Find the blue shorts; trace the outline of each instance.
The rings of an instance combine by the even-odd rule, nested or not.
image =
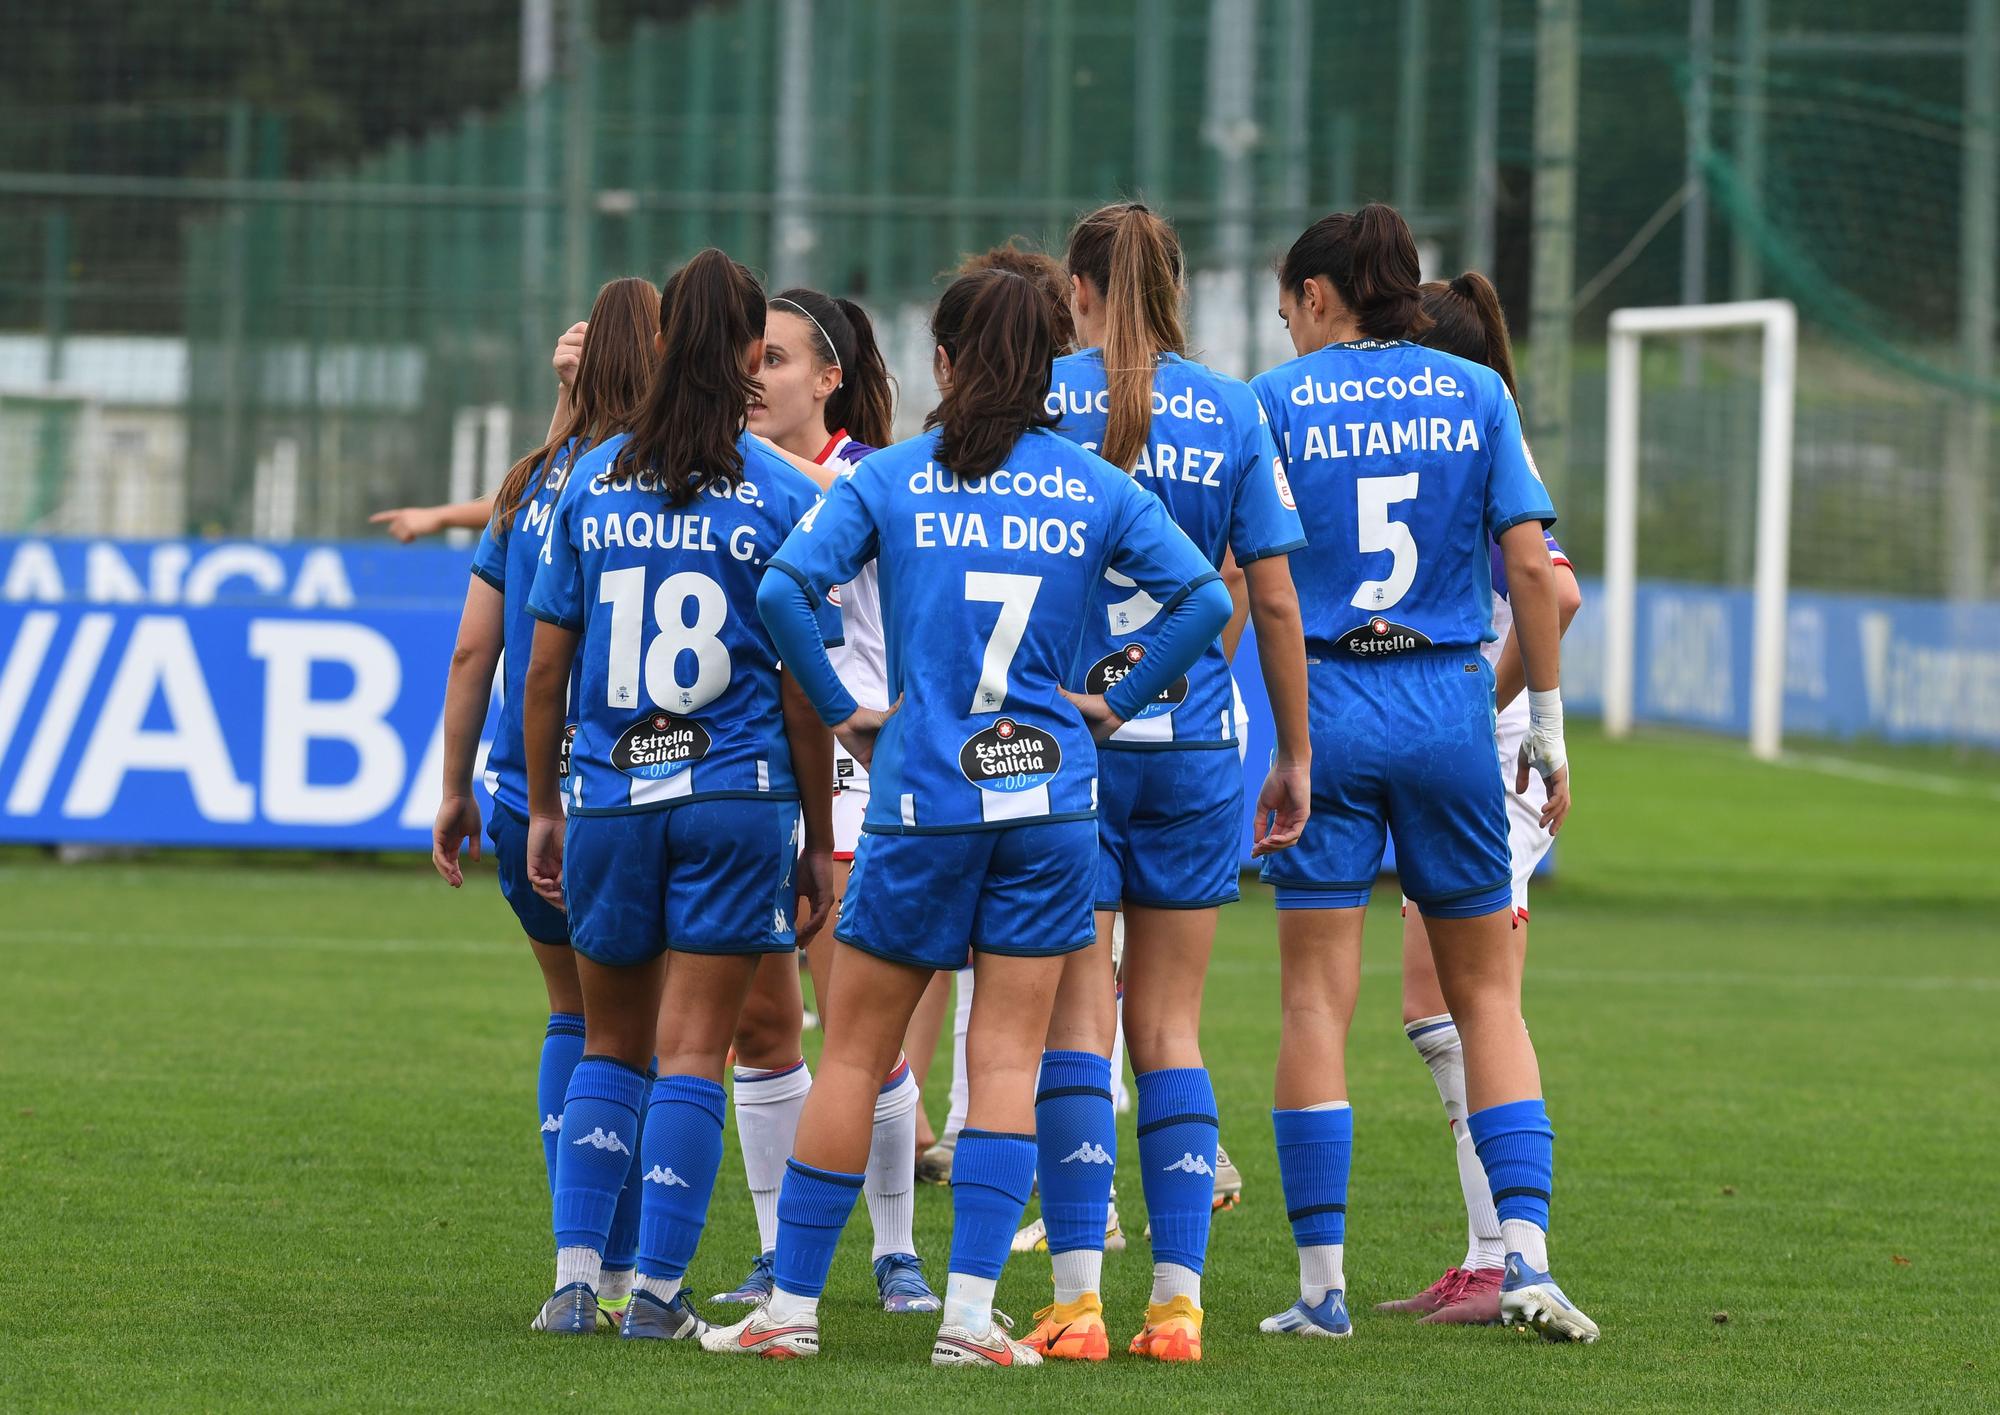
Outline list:
[[[596,963],[631,967],[667,951],[718,954],[781,952],[796,946],[793,932],[796,799],[723,798],[618,815],[572,816],[567,823],[564,880],[574,949]]]
[[[527,934],[535,942],[551,945],[566,945],[570,942],[568,917],[534,890],[528,878],[525,860],[528,827],[526,822],[494,801],[487,821],[487,834],[492,846],[500,890]]]
[[[1101,749],[1098,755],[1098,854],[1096,908],[1116,911],[1122,904],[1171,909],[1196,909],[1237,901],[1244,808],[1244,772],[1234,750],[1190,749],[1136,750]]]
[[[1098,854],[1095,822],[1087,819],[945,833],[861,835],[834,937],[887,960],[935,970],[963,968],[973,951],[1023,956],[1059,956],[1091,945],[1096,939],[1093,886]]]
[[[1264,861],[1261,878],[1277,887],[1277,908],[1331,909],[1365,905],[1384,856],[1385,830],[1393,833],[1402,892],[1427,916],[1476,917],[1511,907],[1512,874],[1505,793],[1494,759],[1493,673],[1476,648],[1411,653],[1376,661],[1331,660],[1309,664],[1309,725],[1313,747],[1312,812],[1298,845]]]

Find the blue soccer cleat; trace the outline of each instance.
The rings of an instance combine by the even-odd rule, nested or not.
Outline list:
[[[647,1292],[636,1290],[632,1294],[621,1329],[621,1338],[628,1340],[689,1340],[698,1338],[709,1327],[695,1310],[685,1292],[677,1293],[669,1303]]]
[[[598,1330],[598,1307],[594,1291],[586,1283],[576,1282],[562,1287],[546,1302],[531,1325],[531,1330],[564,1335],[592,1335]]]
[[[748,1275],[735,1290],[714,1295],[710,1300],[719,1303],[759,1305],[770,1297],[774,1287],[774,1253],[767,1252],[759,1255]]]
[[[923,1276],[922,1261],[913,1254],[887,1254],[875,1260],[873,1267],[883,1310],[893,1313],[926,1313],[940,1311],[942,1304]]]
[[[1549,1341],[1593,1343],[1600,1337],[1599,1328],[1591,1319],[1572,1304],[1547,1272],[1537,1272],[1515,1252],[1509,1252],[1506,1259],[1505,1275],[1500,1290],[1501,1321],[1508,1326],[1532,1329]]]
[[[1302,1298],[1287,1310],[1261,1321],[1259,1330],[1266,1333],[1289,1334],[1318,1338],[1342,1338],[1351,1336],[1353,1329],[1344,1301],[1344,1291],[1337,1289],[1329,1292],[1320,1303],[1309,1305]]]

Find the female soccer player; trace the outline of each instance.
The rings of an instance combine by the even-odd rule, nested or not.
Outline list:
[[[624,1338],[691,1338],[704,1328],[680,1287],[704,1222],[722,1151],[722,1066],[759,956],[793,949],[795,829],[804,797],[807,835],[796,889],[824,916],[830,828],[831,739],[781,682],[777,653],[752,608],[756,583],[772,553],[817,499],[816,488],[742,431],[763,344],[765,296],[747,270],[712,248],[678,271],[662,296],[658,366],[629,432],[604,441],[579,462],[559,502],[528,605],[538,624],[527,680],[524,735],[529,785],[528,874],[539,895],[567,907],[583,1004],[585,1044],[564,1101],[553,1208],[558,1249],[556,1290],[536,1322],[542,1330],[588,1331],[616,1188],[636,1148],[644,1179],[637,1282],[621,1329]],[[574,666],[575,737],[567,783],[558,780],[564,706]],[[646,1061],[657,1055],[658,1076],[647,1091]]]
[[[894,392],[870,322],[860,305],[797,287],[768,300],[759,391],[748,408],[748,426],[824,489],[890,438]],[[801,1050],[803,1005],[792,957],[772,955],[760,965],[736,1040],[735,1094],[737,1126],[759,1231],[760,1253],[745,1282],[716,1301],[754,1304],[769,1296],[779,1188],[811,1077]],[[878,1094],[864,1193],[874,1230],[873,1267],[882,1306],[891,1312],[935,1312],[941,1304],[923,1276],[913,1234],[916,1121],[920,1099],[907,1059],[898,1057]],[[878,593],[872,564],[838,592],[844,636],[830,654],[841,680],[870,707],[888,707]],[[869,793],[867,772],[836,746],[834,812],[834,895],[843,896]],[[827,996],[831,941],[802,937],[819,997]]]
[[[837,939],[821,1069],[806,1104],[782,1193],[773,1297],[741,1323],[703,1336],[706,1350],[788,1358],[819,1350],[817,1305],[834,1249],[861,1183],[872,1100],[933,971],[973,960],[980,977],[970,1039],[972,1100],[953,1166],[954,1236],[943,1323],[931,1356],[937,1365],[1033,1366],[1041,1357],[994,1325],[991,1299],[1035,1171],[1034,1080],[1063,956],[1093,942],[1095,729],[1108,735],[1191,666],[1228,617],[1229,602],[1212,568],[1154,499],[1115,468],[1047,431],[1051,331],[1046,303],[1020,276],[993,271],[955,280],[932,318],[942,399],[926,434],[869,456],[788,539],[759,592],[760,609],[805,692],[872,777],[870,806]],[[1168,607],[1148,659],[1102,696],[1065,697],[1061,686],[1079,650],[1091,588],[1112,567]],[[887,713],[861,708],[841,685],[812,631],[812,607],[872,559],[878,563],[891,692],[899,706]]]
[[[1125,910],[1124,1021],[1136,1077],[1141,1168],[1151,1226],[1155,1276],[1151,1302],[1130,1353],[1173,1362],[1201,1359],[1201,1284],[1217,1165],[1216,1098],[1198,1046],[1201,1000],[1220,905],[1237,899],[1243,787],[1229,669],[1220,642],[1209,643],[1196,664],[1101,745],[1098,767],[1097,944],[1066,959],[1042,1064],[1036,1121],[1043,1219],[1054,1268],[1055,1299],[1026,1341],[1047,1356],[1102,1361],[1109,1346],[1099,1288],[1116,1141],[1110,1060],[1117,1009],[1110,940],[1116,910]],[[1276,728],[1277,751],[1257,804],[1255,854],[1262,856],[1294,845],[1309,813],[1310,750],[1299,608],[1286,560],[1305,540],[1264,417],[1249,386],[1184,358],[1182,253],[1172,227],[1141,204],[1118,203],[1086,215],[1070,233],[1067,260],[1081,352],[1056,361],[1048,404],[1064,435],[1101,454],[1157,499],[1218,570],[1231,553],[1244,572]],[[1159,605],[1117,573],[1096,585],[1073,690],[1104,693],[1150,654]]]
[[[1540,823],[1554,830],[1570,806],[1558,686],[1559,632],[1554,573],[1543,536],[1555,512],[1523,446],[1515,405],[1495,371],[1409,342],[1423,331],[1415,240],[1395,210],[1374,204],[1320,219],[1293,243],[1281,266],[1279,307],[1300,357],[1252,380],[1284,454],[1310,544],[1291,558],[1304,615],[1314,759],[1314,811],[1298,846],[1262,867],[1277,893],[1283,1002],[1274,1120],[1282,1181],[1300,1258],[1300,1299],[1262,1329],[1313,1336],[1350,1335],[1341,1262],[1352,1130],[1343,1047],[1358,986],[1363,912],[1391,830],[1405,892],[1424,917],[1441,988],[1464,1043],[1469,1131],[1489,1179],[1508,1254],[1501,1314],[1555,1339],[1595,1340],[1597,1327],[1566,1299],[1548,1272],[1546,1245],[1553,1137],[1544,1106],[1535,1054],[1520,1016],[1521,957],[1508,938],[1513,921],[1504,788],[1492,771],[1494,671],[1479,650],[1492,633],[1488,536],[1500,542],[1531,703],[1524,759],[1549,786]]]
[[[591,312],[592,337],[565,379],[556,419],[544,444],[515,463],[494,499],[499,507],[479,541],[447,684],[443,731],[443,789],[433,833],[433,866],[454,889],[462,886],[461,845],[478,858],[481,814],[472,786],[474,758],[486,717],[495,665],[504,659],[504,692],[499,724],[486,764],[485,784],[493,799],[489,828],[500,888],[526,933],[543,975],[550,1011],[538,1072],[536,1113],[552,1192],[563,1098],[584,1042],[584,1022],[567,918],[529,885],[525,865],[528,802],[522,740],[522,699],[534,624],[525,607],[554,506],[574,462],[586,448],[630,424],[657,362],[652,337],[658,321],[659,292],[645,279],[625,278],[604,285]],[[629,1173],[605,1254],[598,1311],[608,1319],[623,1310],[630,1288],[637,1232],[638,1174]]]
[[[1463,1051],[1456,1027],[1440,992],[1422,915],[1405,909],[1403,932],[1403,1013],[1406,1032],[1437,1084],[1455,1143],[1456,1166],[1467,1214],[1468,1242],[1465,1258],[1425,1290],[1409,1298],[1377,1305],[1380,1311],[1419,1313],[1429,1324],[1489,1324],[1498,1322],[1505,1252],[1488,1182],[1467,1128]],[[1470,270],[1449,282],[1428,282],[1421,287],[1424,312],[1432,322],[1420,342],[1492,368],[1517,398],[1507,323],[1496,291],[1483,274]],[[1513,636],[1504,558],[1492,548],[1494,638],[1482,650],[1496,671],[1497,760],[1503,783],[1513,785],[1528,724],[1519,646]],[[1539,775],[1529,774],[1525,792],[1507,791],[1509,849],[1512,869],[1513,948],[1526,959],[1528,880],[1554,839],[1540,821],[1547,790]],[[1544,532],[1556,578],[1560,627],[1565,631],[1581,603],[1576,576],[1554,536]]]

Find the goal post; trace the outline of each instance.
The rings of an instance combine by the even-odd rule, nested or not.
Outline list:
[[[1751,661],[1750,738],[1753,755],[1774,760],[1781,750],[1798,319],[1792,302],[1775,299],[1689,306],[1623,308],[1614,312],[1609,320],[1604,585],[1603,716],[1606,735],[1616,738],[1630,733],[1634,715],[1641,340],[1646,336],[1752,329],[1762,334]]]

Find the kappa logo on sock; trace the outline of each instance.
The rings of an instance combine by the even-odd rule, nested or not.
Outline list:
[[[1086,1141],[1075,1151],[1064,1157],[1061,1163],[1081,1162],[1089,1164],[1098,1164],[1111,1165],[1115,1163],[1112,1155],[1101,1145],[1094,1142]]]
[[[588,1135],[584,1136],[573,1142],[575,1146],[589,1145],[596,1148],[629,1155],[631,1151],[615,1132],[608,1133],[601,1127],[597,1127]]]
[[[1190,1152],[1185,1152],[1181,1158],[1163,1167],[1164,1172],[1180,1172],[1192,1175],[1203,1175],[1213,1178],[1213,1171],[1205,1157],[1194,1155]]]
[[[643,1182],[652,1182],[667,1186],[677,1186],[685,1188],[692,1187],[670,1168],[655,1164],[643,1178]]]
[[[562,1117],[560,1113],[547,1115],[540,1128],[542,1133],[560,1133]]]

